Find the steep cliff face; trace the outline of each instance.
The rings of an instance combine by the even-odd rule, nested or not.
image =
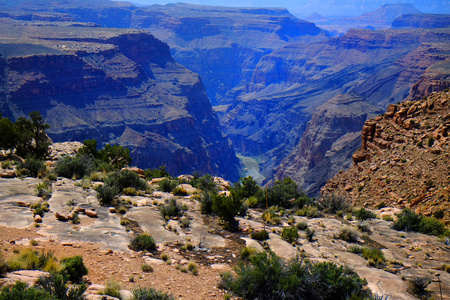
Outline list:
[[[429,98],[413,101],[407,101],[397,105],[390,105],[384,114],[373,119],[366,121],[362,131],[362,141],[360,149],[353,154],[354,165],[348,170],[339,173],[322,188],[322,195],[339,194],[348,198],[355,204],[373,208],[382,202],[389,206],[402,208],[408,207],[429,216],[440,210],[444,211],[444,220],[450,221],[450,214],[448,166],[449,162],[449,141],[450,119],[449,92],[444,92],[430,94]]]
[[[382,108],[392,103],[401,101],[409,95],[411,87],[416,83],[430,66],[449,59],[446,49],[450,40],[448,29],[426,31],[422,30],[409,31],[393,30],[374,31],[370,30],[352,30],[347,35],[325,42],[310,44],[306,47],[299,43],[293,43],[264,57],[260,61],[246,90],[228,109],[221,120],[226,132],[230,137],[238,151],[259,157],[263,152],[268,159],[262,164],[262,170],[269,179],[275,174],[270,172],[283,162],[283,168],[292,169],[288,172],[292,177],[297,163],[295,159],[298,148],[294,148],[300,143],[307,123],[311,118],[316,108],[337,95],[355,93],[361,96],[367,103]],[[297,182],[311,182],[310,178],[318,178],[317,174],[304,170],[305,177]],[[341,167],[348,166],[350,156],[342,161]],[[337,172],[339,168],[337,163],[332,172]],[[279,168],[276,172],[284,174]],[[353,148],[347,154],[357,149]],[[310,161],[303,166],[309,166]],[[312,150],[314,145],[310,144]]]
[[[331,176],[345,166],[349,152],[345,147],[360,137],[359,132],[366,119],[374,116],[380,112],[378,108],[365,102],[363,98],[355,94],[351,94],[343,95],[341,94],[334,97],[317,108],[313,114],[309,122],[300,142],[283,161],[277,169],[273,180],[278,180],[287,177],[289,177],[296,181],[308,194],[313,195],[317,194],[318,190],[317,188],[324,184]],[[312,187],[311,183],[305,185],[305,175],[309,172],[312,174],[323,167],[318,165],[325,161],[327,162],[329,172],[320,179],[315,180]]]
[[[144,168],[165,165],[172,174],[190,173],[196,170],[223,176],[232,180],[238,180],[238,161],[227,139],[220,131],[218,119],[212,109],[200,78],[174,61],[170,54],[169,47],[149,34],[137,31],[95,28],[50,27],[40,26],[39,31],[39,40],[33,40],[43,47],[40,52],[17,56],[11,49],[2,69],[5,75],[2,90],[4,97],[1,104],[2,114],[14,118],[38,109],[51,126],[49,134],[54,141],[96,139],[101,143],[117,143],[130,147],[135,164]],[[22,34],[32,39],[36,29],[29,23],[27,28]],[[47,54],[46,47],[58,53]],[[24,45],[16,44],[15,48],[20,49]]]

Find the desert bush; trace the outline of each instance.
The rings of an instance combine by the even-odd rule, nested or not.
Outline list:
[[[164,252],[162,252],[160,257],[163,261],[167,261],[169,258],[169,257],[168,253]]]
[[[296,215],[301,216],[305,216],[309,218],[318,218],[323,216],[322,212],[316,207],[306,205],[308,206],[304,206],[302,209],[298,209],[295,213]]]
[[[350,205],[348,201],[345,197],[336,195],[332,194],[334,195],[328,195],[323,198],[319,201],[318,200],[317,205],[323,212],[328,213],[335,214],[339,211],[347,211],[350,207]]]
[[[116,183],[121,190],[125,189],[126,188],[133,188],[137,190],[145,190],[148,188],[148,184],[143,179],[142,180],[138,174],[132,171],[125,169],[126,170],[121,170],[118,174],[117,178],[115,178],[116,182]],[[114,174],[116,173],[111,173]]]
[[[194,177],[191,182],[191,185],[198,189],[202,190],[203,192],[208,191],[217,191],[217,188],[212,176],[208,174],[205,175],[201,177],[198,176],[198,174],[194,174]]]
[[[169,179],[170,178],[166,178],[158,182],[159,187],[161,191],[169,193],[173,191],[175,187],[179,184],[178,181]]]
[[[69,156],[65,156],[58,161],[55,167],[55,171],[58,176],[60,176],[72,179],[73,178],[77,179],[82,178],[87,175],[94,171],[94,162],[91,158],[84,156],[79,156],[73,157]]]
[[[436,211],[433,214],[433,215],[436,219],[440,219],[444,218],[445,212],[444,214],[444,210],[440,209]]]
[[[386,261],[384,254],[380,249],[374,248],[368,248],[364,247],[362,253],[362,257],[365,259],[369,261],[369,265],[374,266],[378,266],[382,264]]]
[[[85,284],[77,285],[72,285],[69,289],[67,282],[67,278],[60,274],[52,273],[49,276],[41,277],[38,280],[35,287],[46,291],[51,295],[55,297],[51,299],[66,300],[84,300],[85,296],[83,295],[87,288]]]
[[[4,169],[13,169],[13,167],[14,163],[10,160],[6,160],[6,161],[1,162],[1,167]]]
[[[357,220],[368,220],[376,218],[376,214],[370,211],[365,209],[366,208],[362,208],[358,210],[356,210],[355,209],[354,214]]]
[[[153,270],[152,266],[151,266],[147,264],[145,264],[141,265],[141,267],[142,271],[147,273],[152,272],[153,272]]]
[[[187,208],[188,207],[178,204],[177,200],[172,198],[173,199],[167,200],[166,200],[165,204],[161,205],[159,208],[159,210],[163,218],[167,218],[178,217],[182,216],[185,210],[186,212]]]
[[[272,253],[261,253],[250,257],[249,263],[240,263],[236,269],[236,279],[230,275],[226,276],[222,275],[222,284],[237,295],[246,299],[258,299],[262,300],[277,299],[345,299],[343,295],[352,296],[368,297],[370,292],[365,289],[366,282],[350,269],[330,263],[323,263],[313,264],[304,261],[297,257],[287,263]]]
[[[281,236],[281,238],[291,244],[297,241],[298,237],[299,237],[297,229],[294,227],[284,227]]]
[[[156,290],[152,288],[147,288],[137,287],[132,290],[132,295],[130,299],[131,300],[173,300],[175,299],[172,295]]]
[[[250,236],[251,238],[255,240],[259,240],[260,241],[269,239],[269,235],[267,231],[265,230],[261,230],[263,231],[256,231],[251,233]]]
[[[128,187],[123,189],[123,193],[128,196],[133,196],[137,195],[137,192],[135,188],[131,187]]]
[[[362,254],[363,252],[363,247],[357,246],[351,246],[349,250],[349,252],[356,254]]]
[[[8,271],[25,270],[45,270],[46,266],[56,260],[52,252],[43,252],[45,251],[40,252],[36,250],[30,249],[22,249],[15,255],[9,258],[7,261]]]
[[[257,206],[258,204],[258,198],[254,196],[252,196],[248,198],[245,201],[245,203],[248,207],[253,208]]]
[[[212,212],[212,210],[213,196],[217,194],[217,192],[215,191],[202,191],[202,193],[200,197],[201,212],[204,214],[211,214]]]
[[[385,215],[381,218],[385,221],[390,221],[390,222],[394,221],[394,218],[390,215]]]
[[[106,184],[103,185],[98,187],[97,191],[96,189],[97,194],[97,198],[98,198],[101,205],[108,205],[112,204],[119,194],[120,192],[119,188],[115,186],[111,186]]]
[[[231,196],[219,195],[215,194],[212,198],[212,211],[219,216],[222,220],[226,222],[232,226],[236,225],[237,221],[236,222],[235,217],[238,213],[241,207],[242,203],[240,199],[235,198]]]
[[[339,239],[349,242],[357,242],[359,235],[358,231],[354,228],[350,226],[346,226],[342,228],[340,233],[338,236]]]
[[[296,226],[298,230],[306,230],[308,228],[308,224],[305,222],[298,222]]]
[[[68,277],[69,280],[73,282],[79,282],[81,281],[83,276],[88,274],[88,270],[86,266],[84,264],[83,260],[81,256],[77,255],[72,257],[63,258],[60,263],[61,263],[61,274],[63,274]]]
[[[251,256],[255,255],[256,254],[260,252],[255,248],[253,247],[247,247],[247,246],[243,248],[240,254],[240,258],[243,260],[249,260]]]
[[[3,257],[0,251],[0,278],[4,276],[8,270],[8,266]]]
[[[190,261],[189,262],[187,266],[188,270],[194,275],[198,275],[198,267],[196,263],[194,263],[196,262],[192,260]]]
[[[315,230],[314,229],[312,230],[308,228],[305,231],[305,237],[309,242],[313,242],[315,233]]]
[[[170,175],[167,171],[165,166],[161,166],[157,169],[146,169],[145,172],[145,178],[148,180],[150,180],[154,178],[170,177]]]
[[[371,232],[370,227],[370,225],[366,222],[359,222],[357,223],[357,227],[361,232],[365,232],[369,233]]]
[[[250,176],[243,178],[241,178],[239,182],[236,182],[233,189],[236,194],[236,198],[242,199],[252,197],[256,195],[261,189],[260,187],[254,179]]]
[[[404,208],[401,213],[397,215],[397,221],[394,222],[393,229],[401,231],[412,231],[419,232],[425,234],[438,236],[444,234],[445,230],[445,225],[440,221],[434,218],[430,218],[417,214],[413,211],[407,208]]]
[[[46,291],[42,289],[40,289],[33,287],[28,287],[28,283],[18,281],[12,286],[7,286],[2,288],[0,292],[0,300],[54,300],[55,298]]]
[[[276,181],[272,187],[267,189],[264,193],[257,193],[261,203],[266,203],[266,195],[267,197],[268,205],[272,206],[276,205],[288,208],[292,206],[290,200],[295,199],[303,195],[303,193],[298,189],[297,185],[293,180],[289,178],[284,178],[286,179]]]
[[[268,224],[276,225],[281,224],[281,219],[279,214],[274,211],[273,207],[270,208],[262,214],[261,218]]]
[[[99,157],[105,162],[113,166],[118,170],[119,170],[131,164],[132,160],[130,154],[130,150],[119,145],[115,145],[111,146],[110,144],[106,144],[104,148],[99,151],[98,152]]]
[[[52,191],[51,186],[51,182],[47,181],[42,181],[44,182],[37,183],[35,187],[35,195],[42,198],[47,199],[51,197]]]
[[[301,195],[294,200],[293,205],[295,207],[298,209],[302,209],[304,206],[311,205],[312,203],[312,199],[305,195]]]
[[[123,298],[122,294],[121,293],[121,288],[122,288],[120,283],[112,279],[111,279],[107,281],[107,282],[104,289],[101,292],[102,295],[106,295],[117,298],[117,299],[122,300]]]
[[[431,295],[431,291],[427,290],[427,286],[431,283],[431,279],[424,277],[418,277],[409,281],[409,283],[410,289],[413,294],[417,296],[421,299],[428,299]]]
[[[155,241],[150,235],[146,233],[143,233],[133,238],[130,244],[130,248],[135,251],[152,251],[156,249],[156,245]]]
[[[27,157],[24,162],[21,162],[17,165],[16,170],[17,168],[19,174],[23,176],[27,176],[28,175],[32,177],[37,177],[46,173],[46,166],[42,160],[31,157]]]
[[[386,207],[386,205],[384,201],[381,202],[374,207],[377,209],[381,209],[385,207]]]

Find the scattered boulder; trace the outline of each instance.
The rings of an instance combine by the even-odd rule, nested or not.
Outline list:
[[[58,212],[55,212],[55,216],[57,220],[65,222],[69,220],[68,219],[67,216],[64,215]]]
[[[88,209],[87,208],[84,212],[86,215],[92,218],[96,218],[98,215],[98,213],[96,211]]]
[[[41,216],[39,215],[35,215],[34,219],[35,223],[42,223],[42,221],[43,221]]]
[[[0,178],[15,178],[17,175],[15,171],[16,170],[3,169],[1,170],[0,171]]]

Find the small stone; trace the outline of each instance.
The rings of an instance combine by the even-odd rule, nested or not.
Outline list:
[[[86,215],[92,218],[96,218],[98,215],[98,213],[96,211],[87,209],[86,208],[85,213]]]
[[[34,219],[35,223],[42,223],[42,217],[39,215],[35,215],[35,218]]]
[[[114,207],[110,207],[109,210],[110,213],[117,213],[117,211]]]
[[[30,207],[30,203],[26,203],[22,201],[18,201],[17,204],[19,207]]]
[[[55,212],[55,215],[56,219],[60,221],[64,221],[64,222],[68,220],[68,218],[67,217],[63,215],[58,212]]]

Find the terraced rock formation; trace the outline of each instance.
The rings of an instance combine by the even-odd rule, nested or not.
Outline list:
[[[15,119],[36,110],[40,111],[51,128],[48,132],[53,141],[82,141],[86,139],[97,139],[100,145],[107,143],[119,144],[130,148],[134,164],[145,168],[166,165],[170,173],[177,174],[196,171],[220,175],[237,181],[239,163],[227,139],[220,130],[218,119],[211,107],[200,77],[174,61],[167,45],[146,32],[102,28],[80,23],[37,23],[3,19],[0,48],[0,63],[2,67],[0,111],[5,116]]]

